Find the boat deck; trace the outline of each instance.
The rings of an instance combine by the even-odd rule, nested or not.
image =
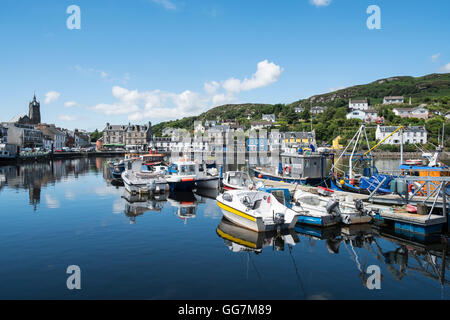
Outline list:
[[[391,211],[380,211],[380,217],[387,220],[393,220],[401,222],[410,223],[417,225],[425,226],[429,226],[441,224],[446,223],[446,218],[441,215],[430,214],[432,215],[423,215],[407,213]]]
[[[335,194],[339,196],[350,196],[354,199],[360,199],[366,202],[381,204],[386,205],[404,205],[404,200],[400,196],[396,195],[389,194],[383,195],[379,195],[373,196],[370,200],[368,195],[348,192],[344,191],[335,191]],[[317,188],[308,186],[291,184],[287,183],[269,180],[264,179],[254,178],[255,181],[259,181],[263,182],[267,186],[269,186],[289,189],[291,191],[297,190],[301,190],[312,193],[317,194]],[[416,196],[411,200],[409,200],[409,204],[416,205],[420,203],[424,203],[427,207],[432,207],[435,198],[430,197],[427,201],[426,197]],[[435,208],[443,208],[443,200],[440,196],[435,203]],[[446,207],[450,206],[449,202]]]

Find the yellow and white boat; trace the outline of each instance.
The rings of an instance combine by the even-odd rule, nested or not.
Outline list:
[[[280,203],[273,195],[262,191],[240,190],[231,190],[219,195],[216,199],[218,205],[222,210],[223,216],[235,224],[254,231],[261,232],[282,229],[292,229],[295,227],[299,214]]]

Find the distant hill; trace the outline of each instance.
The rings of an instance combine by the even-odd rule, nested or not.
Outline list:
[[[407,103],[410,96],[414,103],[428,102],[433,98],[450,97],[450,73],[445,74],[432,74],[421,77],[400,76],[381,79],[368,84],[354,86],[328,93],[313,96],[307,99],[297,101],[292,104],[297,105],[303,102],[310,102],[314,104],[323,104],[327,105],[332,104],[336,101],[344,99],[348,103],[348,99],[369,98],[372,105],[382,103],[384,96],[404,96]]]
[[[450,73],[445,74],[432,74],[420,77],[398,76],[378,80],[368,84],[354,86],[328,93],[317,95],[288,104],[231,104],[215,107],[197,116],[159,123],[153,127],[155,135],[160,135],[163,128],[170,127],[192,129],[195,121],[214,120],[236,120],[240,123],[249,126],[250,120],[261,120],[261,115],[274,113],[277,117],[278,127],[281,131],[294,130],[306,130],[311,127],[310,120],[311,116],[308,110],[302,114],[295,113],[295,107],[302,106],[306,109],[317,105],[329,107],[327,111],[313,120],[313,126],[318,132],[318,140],[329,142],[332,137],[342,133],[343,128],[347,128],[351,131],[358,126],[358,121],[345,119],[349,99],[366,98],[370,100],[370,105],[374,107],[388,119],[388,124],[405,124],[405,120],[401,120],[392,113],[393,106],[388,106],[381,105],[384,96],[404,96],[406,107],[411,97],[413,107],[422,103],[426,103],[431,111],[438,110],[445,112],[450,109]],[[420,125],[417,121],[411,121],[415,124]],[[433,127],[438,128],[437,123]]]

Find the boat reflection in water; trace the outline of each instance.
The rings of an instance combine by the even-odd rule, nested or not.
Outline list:
[[[371,274],[367,274],[367,268],[374,263],[368,263],[369,259],[379,261],[378,266],[383,267],[398,281],[408,277],[412,278],[419,274],[439,282],[442,288],[450,283],[446,278],[446,272],[450,266],[450,260],[448,243],[440,238],[429,239],[421,241],[411,235],[399,234],[389,229],[381,228],[368,225],[353,225],[342,227],[319,228],[307,226],[296,226],[296,232],[312,241],[325,241],[329,253],[335,255],[348,253],[350,257],[354,262],[362,280],[363,286],[367,286],[367,282]],[[382,271],[381,280],[385,279],[386,272]]]
[[[207,189],[201,188],[197,188],[195,191],[195,195],[199,196],[203,199],[199,199],[201,203],[205,202],[206,199],[204,198],[215,200],[219,193],[219,190],[217,189],[210,189],[212,188]]]
[[[176,209],[176,214],[180,219],[184,220],[184,223],[187,224],[187,219],[191,219],[196,217],[196,212],[198,204],[198,200],[195,194],[191,191],[186,191],[179,190],[175,191],[171,191],[169,195],[168,201],[172,207]]]
[[[236,252],[254,252],[258,254],[262,252],[263,248],[270,246],[278,251],[284,251],[286,245],[291,246],[295,246],[295,244],[299,242],[299,238],[294,230],[283,230],[279,234],[275,230],[267,232],[257,232],[238,226],[223,218],[218,226],[216,230],[217,234],[225,241],[225,245],[228,246],[231,251]]]
[[[155,195],[143,195],[135,194],[133,195],[128,192],[125,189],[122,198],[126,200],[125,207],[125,214],[130,220],[130,224],[136,224],[136,217],[144,214],[145,212],[150,211],[162,213],[161,212],[167,200],[168,195],[166,193]]]

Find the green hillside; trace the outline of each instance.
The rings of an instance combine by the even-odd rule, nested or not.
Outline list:
[[[250,121],[261,120],[262,114],[274,113],[277,117],[277,124],[273,127],[283,131],[309,131],[312,127],[316,132],[318,143],[329,144],[333,138],[339,135],[343,136],[343,143],[352,135],[360,124],[359,120],[346,120],[349,99],[367,98],[371,106],[377,110],[379,115],[385,116],[386,125],[425,125],[429,133],[429,141],[433,144],[437,144],[438,130],[442,129],[442,124],[446,119],[442,116],[434,116],[426,121],[419,119],[402,119],[394,115],[392,111],[393,107],[413,107],[425,103],[431,112],[439,111],[444,114],[450,110],[450,73],[445,74],[432,74],[421,77],[400,76],[377,80],[369,84],[359,85],[328,93],[317,95],[288,104],[240,104],[219,106],[197,116],[158,124],[153,127],[155,135],[161,135],[162,129],[168,127],[192,129],[195,121],[214,120],[236,120],[240,124],[250,127]],[[404,96],[406,104],[402,105],[382,105],[382,101],[385,96]],[[327,110],[316,117],[311,117],[310,108],[314,106],[328,106]],[[302,113],[296,113],[294,108],[301,106],[306,110]],[[446,135],[450,137],[450,122],[446,127]],[[374,129],[369,140],[375,141]],[[450,148],[450,138],[446,144]],[[409,103],[411,97],[411,106]]]

